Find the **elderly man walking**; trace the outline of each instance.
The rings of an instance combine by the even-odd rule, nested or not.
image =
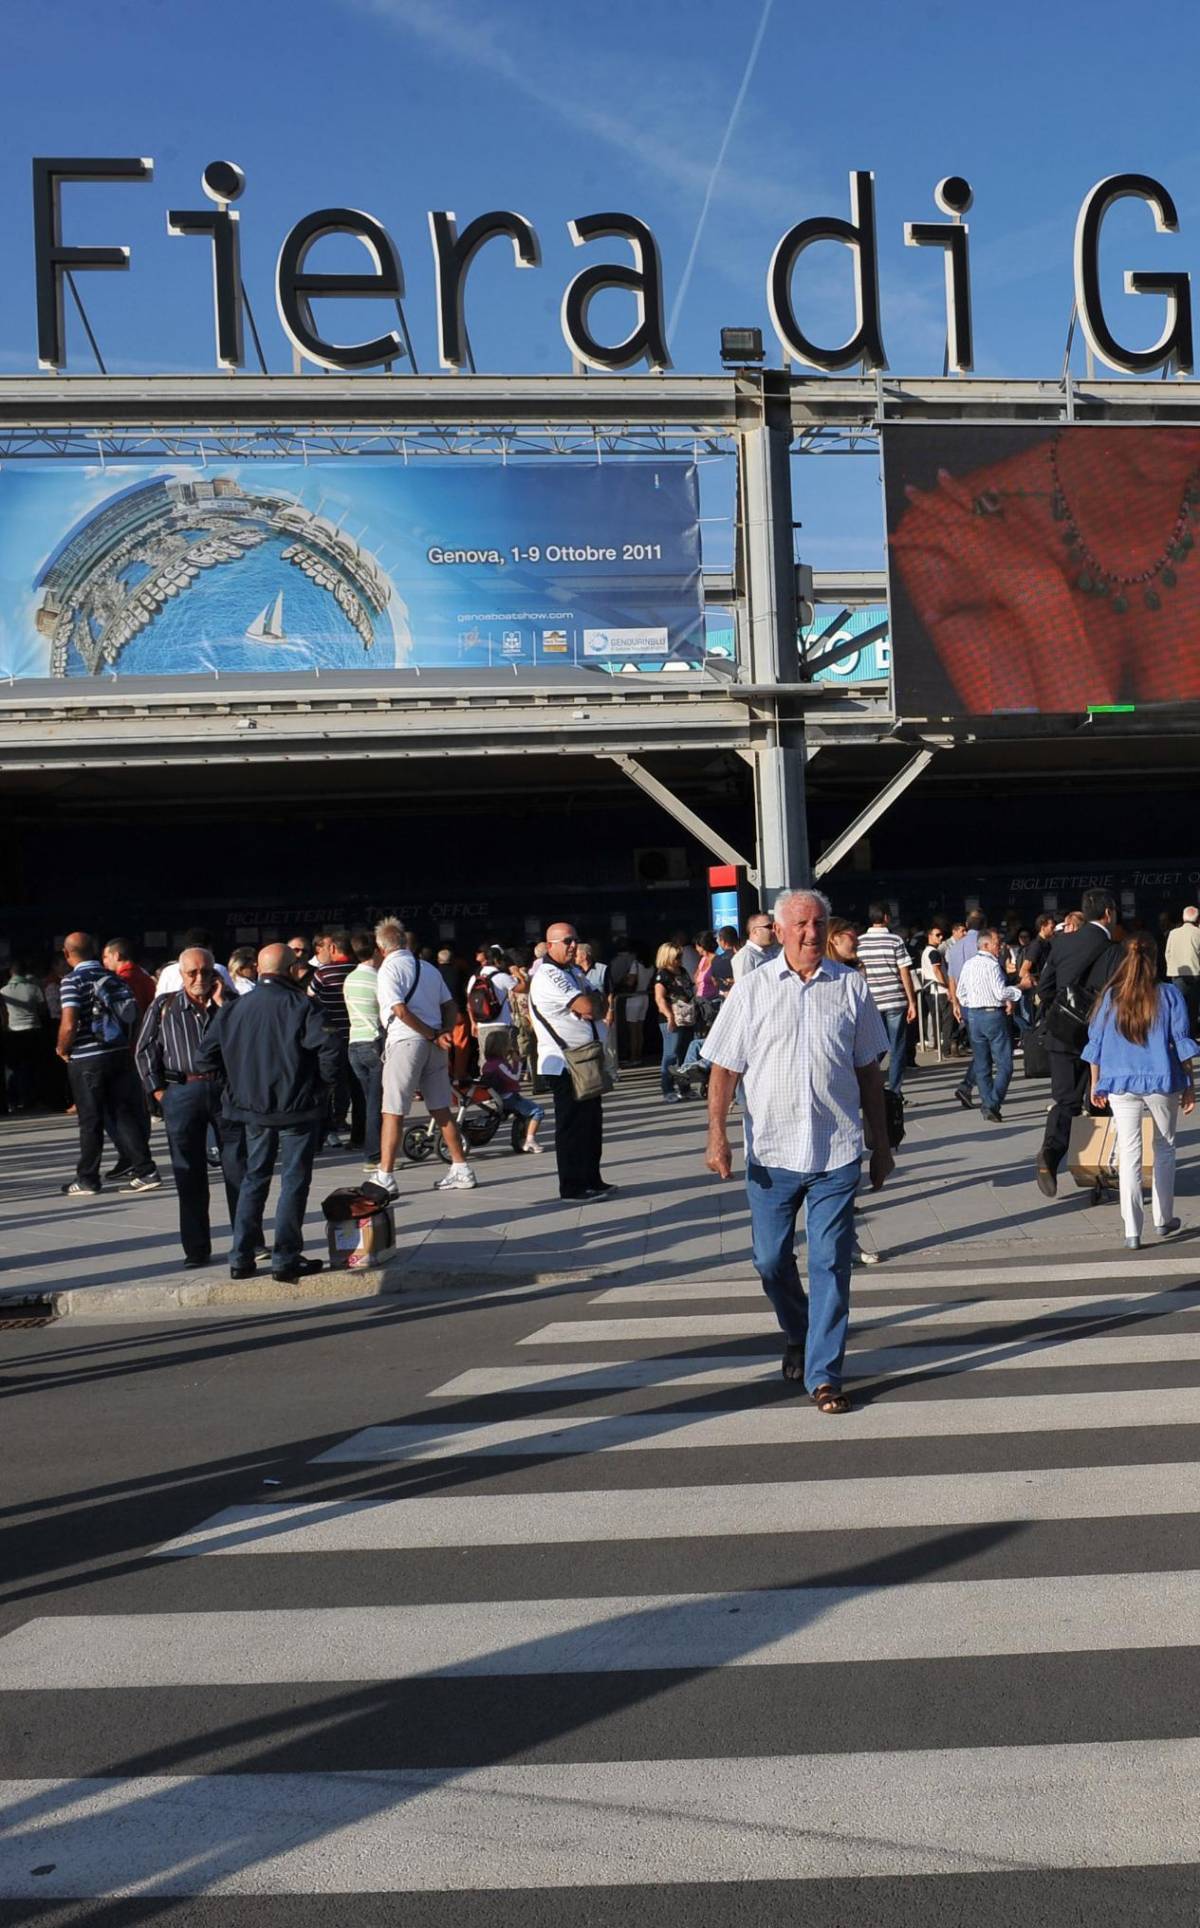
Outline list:
[[[894,1167],[887,1136],[880,1057],[888,1050],[888,1036],[860,972],[825,957],[830,903],[821,893],[800,888],[781,895],[774,908],[774,927],[783,953],[741,978],[725,1000],[702,1051],[710,1066],[707,1166],[724,1180],[732,1174],[727,1115],[739,1077],[745,1090],[747,1176],[754,1263],[784,1335],[783,1377],[803,1384],[821,1412],[836,1416],[852,1409],[841,1388],[854,1238],[853,1209],[863,1150],[862,1116],[871,1134],[871,1186],[880,1190]],[[808,1297],[801,1284],[794,1253],[796,1221],[803,1205],[808,1249]]]
[[[1168,980],[1176,984],[1184,996],[1191,1034],[1194,1038],[1200,1019],[1200,907],[1189,905],[1183,909],[1181,923],[1168,933],[1165,949],[1165,970]]]
[[[321,1261],[303,1258],[303,1224],[318,1137],[339,1062],[338,1041],[328,1030],[318,1006],[289,975],[294,961],[285,945],[271,944],[258,953],[258,986],[253,996],[226,998],[215,1021],[209,1025],[197,1054],[197,1070],[222,1071],[225,1083],[224,1116],[246,1127],[246,1168],[235,1215],[230,1271],[232,1279],[253,1277],[266,1200],[277,1159],[280,1165],[280,1187],[276,1210],[272,1275],[278,1282],[294,1284],[306,1273],[321,1270]]]

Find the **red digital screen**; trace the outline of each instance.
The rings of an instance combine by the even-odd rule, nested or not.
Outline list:
[[[1045,427],[892,424],[883,433],[896,710],[904,716],[968,716],[1018,712],[1069,713],[1104,707],[1149,708],[1200,701],[1200,427],[1084,425]]]

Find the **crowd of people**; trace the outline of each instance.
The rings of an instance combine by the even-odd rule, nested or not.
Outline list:
[[[180,952],[151,975],[126,941],[71,932],[53,969],[36,974],[15,958],[0,986],[6,1098],[14,1112],[45,1104],[76,1115],[80,1149],[65,1197],[94,1197],[110,1182],[140,1194],[162,1184],[151,1146],[151,1118],[161,1117],[176,1188],[185,1266],[211,1263],[210,1170],[220,1168],[232,1230],[230,1275],[244,1280],[266,1259],[276,1280],[294,1282],[321,1263],[303,1255],[303,1222],[317,1149],[362,1151],[363,1186],[384,1206],[395,1198],[405,1122],[419,1096],[445,1146],[444,1192],[474,1189],[477,1181],[455,1114],[467,1086],[480,1085],[516,1123],[513,1147],[534,1155],[550,1098],[559,1196],[582,1203],[616,1190],[602,1175],[603,1097],[622,1063],[643,1061],[651,1011],[658,1022],[660,1098],[671,1105],[708,1095],[710,1169],[729,1176],[728,1115],[742,1107],[755,1262],[785,1337],[784,1375],[802,1381],[824,1411],[846,1410],[840,1379],[850,1267],[860,1257],[851,1218],[866,1130],[873,1185],[883,1185],[903,1129],[903,1086],[919,1021],[941,1057],[964,1057],[953,1096],[1000,1125],[1016,1052],[1042,1053],[1051,1096],[1034,1174],[1041,1192],[1054,1197],[1075,1120],[1086,1108],[1115,1122],[1124,1240],[1135,1248],[1143,1238],[1143,1139],[1151,1146],[1153,1220],[1160,1237],[1181,1229],[1173,1204],[1178,1115],[1193,1109],[1192,1062],[1200,1053],[1200,907],[1158,933],[1121,928],[1111,894],[1086,890],[1076,911],[996,927],[976,908],[959,922],[933,917],[924,931],[894,929],[889,905],[874,903],[861,929],[812,889],[797,889],[733,927],[618,948],[607,962],[564,921],[528,951],[481,944],[471,960],[423,946],[393,917],[364,930],[329,929],[216,958],[207,931],[189,931]],[[809,1296],[801,1289],[792,1246],[802,1207],[808,1238]],[[278,1169],[273,1246],[264,1241],[265,1202]],[[105,1138],[115,1162],[102,1174]]]

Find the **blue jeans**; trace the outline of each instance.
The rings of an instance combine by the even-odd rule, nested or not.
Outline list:
[[[246,1172],[238,1200],[230,1262],[236,1268],[252,1266],[269,1188],[278,1156],[280,1183],[275,1215],[272,1269],[276,1272],[288,1270],[298,1262],[303,1252],[303,1224],[317,1143],[323,1121],[307,1122],[278,1127],[246,1123]]]
[[[885,1081],[888,1088],[899,1092],[902,1083],[907,1057],[907,1022],[906,1007],[884,1011],[880,1013],[889,1040],[889,1055],[888,1068]]]
[[[509,1093],[503,1100],[503,1109],[506,1116],[517,1116],[528,1122],[541,1123],[545,1115],[545,1108],[530,1098],[520,1093]]]
[[[207,1157],[209,1134],[215,1132],[220,1153],[230,1224],[234,1225],[245,1168],[245,1127],[221,1116],[219,1087],[215,1081],[198,1082],[168,1082],[163,1091],[162,1107],[171,1164],[177,1191],[181,1245],[187,1258],[206,1258],[211,1254],[210,1175]],[[261,1241],[261,1226],[255,1226],[259,1236],[252,1241],[251,1252]]]
[[[663,1096],[667,1096],[677,1089],[671,1074],[672,1069],[681,1066],[694,1033],[694,1026],[680,1026],[672,1030],[660,1018],[660,1027],[662,1038],[662,1055],[660,1071],[660,1083]]]
[[[804,1385],[811,1394],[821,1385],[840,1385],[848,1325],[851,1266],[854,1243],[853,1208],[861,1161],[855,1160],[831,1171],[802,1173],[750,1163],[746,1174],[751,1220],[753,1260],[788,1346],[805,1348]],[[797,1216],[803,1204],[808,1252],[808,1297],[801,1284],[794,1251]]]
[[[364,1148],[364,1161],[378,1161],[380,1150],[382,1089],[382,1054],[374,1041],[351,1042],[348,1049],[349,1069],[362,1090],[365,1110]]]
[[[999,1110],[1007,1093],[1012,1074],[1013,1059],[1012,1040],[1006,1013],[996,1010],[966,1009],[964,1015],[972,1048],[974,1076],[979,1086],[981,1107],[985,1110]]]

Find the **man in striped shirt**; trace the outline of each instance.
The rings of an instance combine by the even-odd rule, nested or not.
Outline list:
[[[900,1092],[907,1056],[907,1026],[916,1021],[917,1009],[911,962],[907,948],[901,939],[890,930],[890,911],[886,904],[877,901],[869,906],[870,927],[858,939],[858,958],[865,971],[868,986],[887,1033],[889,1049],[886,1082],[888,1089]]]
[[[338,1061],[336,1077],[332,1086],[325,1144],[330,1149],[343,1149],[348,1142],[362,1142],[361,1120],[355,1118],[356,1128],[346,1135],[347,1114],[357,1096],[357,1086],[350,1073],[349,1052],[351,1022],[345,995],[346,981],[357,966],[349,931],[338,928],[320,933],[313,942],[317,965],[310,986],[310,992],[323,1014],[328,1032],[337,1041]]]
[[[145,1015],[136,1045],[136,1063],[144,1089],[160,1103],[178,1197],[180,1233],[186,1268],[202,1267],[212,1259],[207,1141],[211,1128],[219,1145],[231,1228],[246,1170],[245,1125],[221,1117],[221,1082],[217,1072],[200,1067],[200,1048],[223,1003],[235,1000],[216,973],[212,951],[189,946],[178,959],[183,988],[155,999]],[[254,1244],[266,1255],[260,1230]]]
[[[156,1189],[161,1182],[149,1148],[148,1116],[140,1094],[130,1046],[138,1011],[131,993],[96,957],[93,938],[79,930],[67,936],[62,950],[70,968],[60,984],[61,1012],[56,1049],[66,1068],[79,1123],[80,1147],[76,1178],[61,1187],[64,1194],[77,1198],[100,1193],[100,1162],[106,1123],[117,1149],[119,1171],[130,1173],[129,1188],[138,1192]],[[118,1036],[106,1035],[112,1020],[106,1020],[105,1009],[118,1016],[128,1009],[129,1033]]]

